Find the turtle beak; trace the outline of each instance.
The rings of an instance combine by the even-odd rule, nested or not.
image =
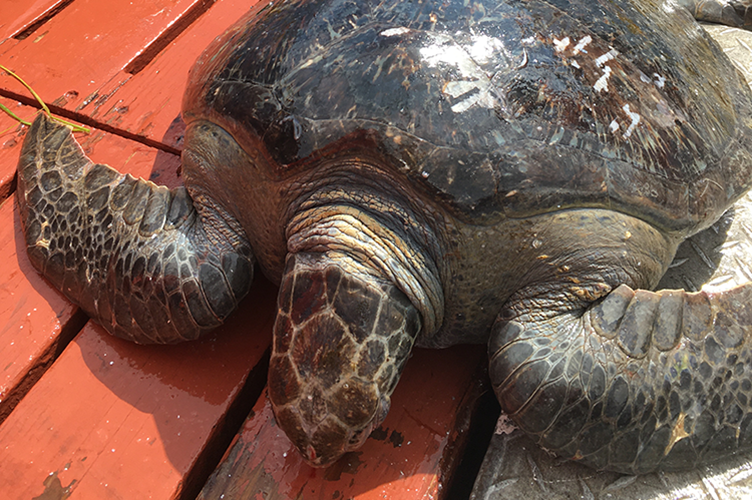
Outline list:
[[[312,425],[298,412],[288,407],[278,408],[273,407],[278,425],[282,428],[299,451],[306,462],[313,467],[322,468],[330,466],[348,452],[356,450],[362,446],[371,433],[384,419],[389,411],[390,403],[390,398],[385,396],[380,398],[375,416],[363,427],[359,429],[347,429],[335,418],[326,418],[316,425]]]
[[[367,426],[359,430],[347,432],[345,436],[337,442],[332,440],[317,448],[314,444],[323,442],[316,432],[307,433],[304,440],[294,442],[306,462],[313,467],[322,468],[330,466],[342,457],[345,453],[356,450],[362,446],[375,427],[383,421],[389,411],[390,401],[388,397],[382,397],[380,401],[376,416]]]

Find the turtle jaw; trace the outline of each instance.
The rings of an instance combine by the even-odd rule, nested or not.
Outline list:
[[[349,428],[336,418],[328,418],[316,425],[294,408],[283,407],[279,409],[273,405],[277,422],[283,429],[309,465],[316,468],[325,468],[333,464],[346,453],[360,448],[371,433],[384,419],[389,410],[390,402],[389,397],[380,397],[377,402],[376,414],[360,429]]]
[[[269,394],[277,422],[308,462],[315,467],[326,467],[346,453],[361,446],[372,430],[384,420],[390,405],[390,398],[421,326],[420,315],[405,295],[393,284],[380,278],[359,272],[356,268],[327,254],[304,253],[289,255],[278,298],[279,308],[274,330],[274,340],[268,380]]]

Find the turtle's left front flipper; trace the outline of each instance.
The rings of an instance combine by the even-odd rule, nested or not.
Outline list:
[[[678,4],[685,8],[699,21],[722,24],[735,27],[743,27],[748,28],[752,27],[752,0],[678,0]]]
[[[237,222],[207,199],[195,203],[183,187],[172,190],[120,173],[108,166],[92,163],[74,139],[70,129],[40,114],[29,129],[20,155],[17,197],[28,252],[33,265],[55,286],[112,334],[141,343],[170,343],[193,339],[221,324],[249,289],[252,278],[253,259],[249,244]]]

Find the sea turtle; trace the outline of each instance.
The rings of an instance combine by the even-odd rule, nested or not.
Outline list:
[[[490,377],[503,409],[542,446],[595,467],[633,473],[691,467],[752,445],[752,353],[745,337],[752,326],[752,284],[718,294],[677,290],[650,291],[667,269],[681,240],[713,224],[752,184],[752,96],[744,80],[688,11],[736,25],[749,20],[743,4],[655,0],[293,0],[269,3],[247,15],[209,46],[192,70],[182,108],[187,130],[182,158],[185,187],[171,190],[88,161],[68,130],[40,115],[27,133],[19,164],[18,201],[29,254],[35,267],[112,334],[141,343],[192,340],[224,322],[250,288],[254,263],[280,287],[267,385],[278,423],[311,464],[323,467],[359,445],[386,416],[393,391],[413,345],[440,348],[459,343],[489,343]]]

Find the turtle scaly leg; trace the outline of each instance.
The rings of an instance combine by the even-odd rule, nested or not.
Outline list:
[[[270,397],[278,423],[312,466],[328,466],[346,452],[358,448],[386,416],[390,406],[390,398],[420,330],[431,333],[435,327],[441,292],[423,257],[399,235],[368,215],[348,207],[305,212],[298,220],[310,226],[294,228],[287,244],[292,251],[288,256],[278,299],[279,308],[274,330],[274,340],[268,380]]]
[[[55,286],[112,334],[141,343],[170,343],[194,339],[219,325],[236,308],[238,301],[249,291],[253,262],[250,247],[238,225],[208,200],[196,205],[184,188],[170,189],[120,173],[105,165],[95,164],[85,156],[69,129],[40,114],[27,132],[20,158],[17,196],[28,252],[33,265]]]
[[[597,210],[580,210],[545,217],[551,223],[537,235],[543,252],[562,244],[559,258],[550,254],[542,267],[531,273],[539,278],[511,298],[493,328],[489,346],[491,379],[503,410],[544,448],[599,469],[638,474],[659,470],[689,469],[752,447],[752,285],[748,284],[720,293],[689,293],[682,290],[645,291],[670,263],[676,243],[643,222],[625,215]],[[547,273],[553,273],[554,279],[546,279]]]

